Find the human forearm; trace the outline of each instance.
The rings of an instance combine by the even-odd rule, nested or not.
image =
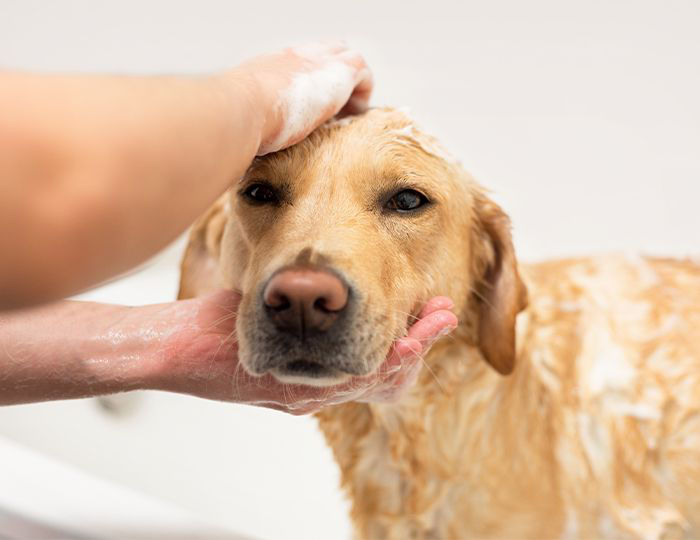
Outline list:
[[[164,358],[163,344],[172,330],[168,313],[172,305],[133,308],[81,302],[62,302],[57,304],[0,315],[0,404],[5,405],[49,400],[87,397],[154,386],[161,375]]]
[[[42,307],[0,314],[0,405],[86,397],[139,389],[161,390],[182,393],[210,399],[268,407],[296,414],[306,414],[331,404],[353,400],[374,401],[391,400],[408,387],[420,368],[420,358],[437,338],[457,326],[456,318],[450,311],[453,305],[447,298],[437,297],[428,302],[406,336],[395,341],[385,362],[376,373],[367,377],[356,377],[336,387],[314,387],[282,384],[269,374],[259,378],[248,374],[239,362],[235,330],[239,296],[231,291],[220,291],[204,297],[152,306],[129,307],[79,302],[63,302]]]
[[[46,76],[5,74],[0,85],[0,178],[20,178],[20,188],[0,198],[0,210],[13,234],[0,238],[2,253],[14,253],[14,275],[4,275],[0,264],[0,283],[8,286],[0,292],[0,304],[25,303],[69,294],[138,264],[178,235],[243,172],[257,151],[262,135],[264,103],[257,102],[254,80],[244,77],[168,77]],[[51,261],[51,273],[45,273],[45,261]]]

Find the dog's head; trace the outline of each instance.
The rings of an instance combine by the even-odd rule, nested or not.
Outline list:
[[[513,370],[515,317],[525,304],[526,293],[518,274],[507,217],[460,167],[443,152],[433,138],[419,131],[405,115],[395,110],[373,110],[361,116],[325,124],[304,141],[284,151],[256,159],[241,182],[229,191],[194,228],[183,264],[181,296],[192,296],[220,286],[243,291],[237,324],[240,361],[251,374],[271,373],[281,381],[311,384],[336,384],[354,375],[370,375],[385,358],[394,339],[403,335],[424,302],[435,294],[453,297],[466,334],[500,373]]]

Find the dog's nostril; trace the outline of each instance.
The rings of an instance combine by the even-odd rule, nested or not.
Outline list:
[[[329,303],[327,299],[324,297],[322,297],[318,299],[313,303],[313,307],[317,310],[328,313],[331,313],[338,310],[330,309],[332,308],[328,307]]]
[[[276,311],[283,311],[291,307],[291,303],[288,297],[282,294],[279,294],[265,302],[268,307]]]

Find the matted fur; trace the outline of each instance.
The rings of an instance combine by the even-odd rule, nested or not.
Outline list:
[[[511,243],[508,218],[466,173],[400,112],[377,109],[359,118],[325,125],[300,145],[254,164],[250,173],[285,176],[300,189],[286,215],[268,215],[266,219],[236,205],[234,192],[227,194],[194,228],[183,264],[181,297],[193,296],[219,286],[238,288],[245,294],[239,319],[246,317],[245,300],[272,269],[307,248],[352,276],[357,287],[368,291],[367,313],[388,313],[374,329],[386,343],[403,330],[423,301],[440,293],[456,299],[461,325],[454,335],[440,341],[425,358],[426,366],[414,387],[396,404],[351,403],[327,408],[316,416],[342,470],[342,482],[352,501],[352,518],[358,538],[443,538],[692,538],[700,536],[700,291],[700,266],[692,262],[618,256],[556,261],[517,267]],[[409,164],[417,186],[429,188],[437,201],[433,217],[400,223],[371,222],[364,214],[367,182],[385,183],[401,172],[397,162]],[[241,355],[258,345],[248,342]]]

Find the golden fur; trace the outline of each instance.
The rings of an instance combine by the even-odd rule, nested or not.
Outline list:
[[[255,161],[242,184],[263,178],[291,191],[289,204],[275,210],[251,207],[242,202],[236,187],[194,226],[184,261],[180,297],[194,296],[221,286],[243,290],[238,329],[242,364],[257,350],[254,334],[256,290],[277,267],[300,261],[337,267],[361,291],[364,321],[351,330],[367,338],[354,351],[367,357],[367,370],[374,369],[426,299],[439,293],[454,298],[461,325],[454,335],[438,342],[425,358],[426,366],[414,387],[396,404],[349,403],[325,409],[316,416],[341,468],[343,485],[352,499],[352,520],[360,538],[663,538],[700,536],[700,337],[700,266],[691,262],[617,256],[567,260],[517,266],[506,216],[432,138],[418,131],[402,113],[375,109],[359,118],[327,124],[292,149]],[[383,193],[408,186],[426,193],[434,205],[410,218],[389,216],[374,208]]]

